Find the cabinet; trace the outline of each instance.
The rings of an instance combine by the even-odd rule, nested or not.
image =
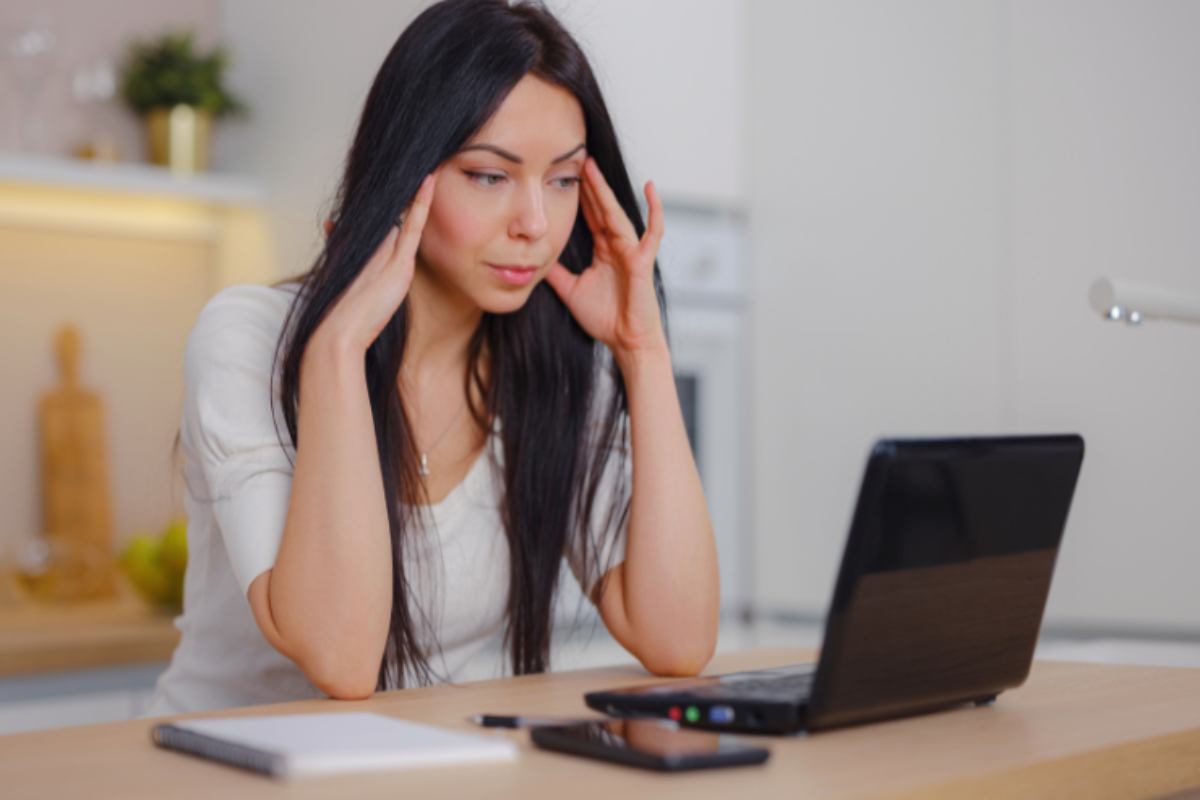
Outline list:
[[[139,715],[147,706],[157,675],[162,671],[180,637],[170,616],[145,606],[122,582],[118,596],[110,600],[85,602],[72,605],[41,605],[13,593],[17,601],[0,610],[0,734],[60,726],[122,720]]]
[[[32,731],[65,726],[120,721],[138,717],[146,710],[153,694],[154,683],[166,663],[152,663],[4,678],[0,678],[0,735],[24,731]]]

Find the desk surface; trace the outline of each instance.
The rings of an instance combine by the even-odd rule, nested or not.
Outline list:
[[[658,774],[535,750],[524,732],[495,731],[491,735],[511,737],[522,746],[517,763],[344,776],[285,783],[152,747],[147,720],[0,736],[0,782],[6,796],[168,797],[458,797],[582,798],[683,797],[828,797],[873,795],[954,796],[1149,796],[1200,785],[1200,670],[1038,662],[1025,686],[1003,694],[993,708],[970,708],[813,735],[783,738],[756,737],[773,751],[767,766],[673,775]],[[647,682],[645,672],[628,666],[391,692],[360,702],[308,701],[222,713],[287,713],[342,710],[368,710],[469,730],[465,717],[482,711],[579,714],[584,690]],[[709,671],[772,666],[804,660],[812,654],[797,650],[767,650],[718,656]]]

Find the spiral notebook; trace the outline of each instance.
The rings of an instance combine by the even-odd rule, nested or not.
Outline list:
[[[175,721],[156,725],[150,733],[155,745],[281,778],[292,778],[334,774],[515,760],[518,750],[514,742],[501,737],[455,731],[366,712],[339,712],[331,713],[213,718]]]

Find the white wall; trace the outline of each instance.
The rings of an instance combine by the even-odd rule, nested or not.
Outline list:
[[[377,70],[400,32],[426,4],[417,0],[357,0],[353,3],[313,0],[301,3],[221,1],[222,39],[235,54],[230,73],[231,85],[251,99],[254,116],[248,121],[223,124],[216,137],[214,159],[219,169],[255,176],[267,186],[283,276],[307,270],[318,252],[321,223],[329,209],[362,105]]]
[[[863,461],[873,439],[881,434],[937,434],[997,429],[1003,404],[999,367],[1002,336],[996,288],[1001,252],[999,115],[995,17],[988,3],[916,0],[904,3],[764,3],[751,5],[750,117],[750,216],[754,266],[752,294],[754,471],[759,601],[765,607],[819,615],[828,599]]]
[[[614,121],[636,190],[651,178],[668,202],[737,208],[745,202],[745,170],[746,4],[719,0],[549,0],[548,4],[588,54]]]
[[[1161,324],[1135,329],[1095,322],[1083,294],[1096,275],[1111,275],[1200,292],[1200,4],[1183,2],[1096,2],[1020,0],[1007,5],[1011,90],[1010,257],[1014,315],[1012,371],[1019,425],[1026,428],[1078,428],[1088,437],[1089,451],[1062,557],[1051,610],[1055,619],[1092,625],[1200,631],[1200,493],[1196,489],[1200,425],[1200,326]]]
[[[1188,489],[1196,474],[1192,453],[1200,439],[1200,378],[1194,368],[1200,330],[1162,325],[1134,331],[1099,322],[1084,301],[1091,280],[1102,273],[1200,290],[1197,151],[1200,6],[1183,4],[913,0],[909,2],[757,3],[750,5],[750,207],[755,250],[753,291],[756,560],[762,605],[808,614],[823,614],[867,446],[880,434],[1079,430],[1090,445],[1051,600],[1049,620],[1060,626],[1199,632],[1200,500]]]

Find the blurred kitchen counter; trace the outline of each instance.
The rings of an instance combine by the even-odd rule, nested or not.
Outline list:
[[[122,582],[117,596],[111,599],[56,604],[38,603],[28,600],[0,607],[0,679],[46,673],[142,664],[167,661],[179,640],[179,631],[174,627],[172,614],[150,608]]]

